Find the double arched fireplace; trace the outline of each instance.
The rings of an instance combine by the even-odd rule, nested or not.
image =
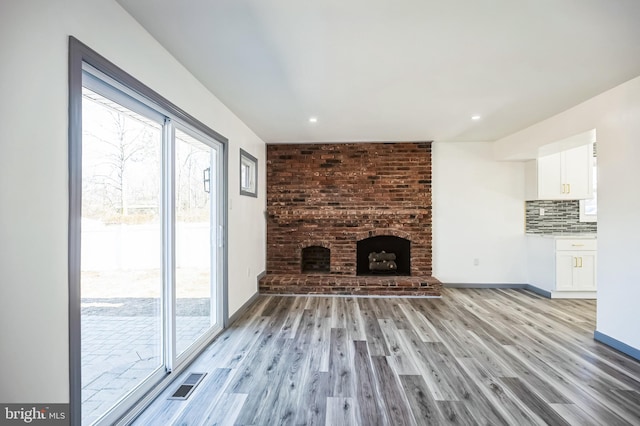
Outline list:
[[[404,276],[411,276],[411,241],[401,237],[389,235],[382,235],[365,238],[356,242],[356,252],[351,251],[351,256],[355,256],[356,276],[387,276],[391,275]],[[335,266],[336,270],[332,270],[330,249],[319,245],[311,245],[301,248],[300,257],[301,261],[300,270],[302,274],[322,274],[339,273],[339,268],[345,263],[351,263],[354,261],[343,262],[344,257],[339,258]]]
[[[266,275],[260,279],[260,292],[274,294],[340,294],[363,295],[440,295],[440,284],[432,275],[432,177],[431,142],[401,143],[267,144],[266,173],[266,210],[267,242]]]

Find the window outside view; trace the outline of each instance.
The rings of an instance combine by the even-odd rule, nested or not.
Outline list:
[[[585,214],[594,216],[597,215],[597,160],[598,159],[594,158],[593,177],[593,198],[591,199],[585,200]]]
[[[580,200],[579,204],[580,212],[580,222],[597,222],[597,183],[598,179],[597,168],[597,157],[593,157],[593,197],[590,199]]]
[[[241,185],[242,189],[251,192],[255,192],[254,172],[252,164],[248,159],[242,158],[241,167]]]

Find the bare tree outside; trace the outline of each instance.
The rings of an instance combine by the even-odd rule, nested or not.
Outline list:
[[[158,217],[159,194],[158,177],[160,172],[158,139],[160,130],[158,125],[129,111],[118,110],[101,100],[96,100],[97,94],[87,94],[85,100],[98,103],[99,108],[85,108],[92,121],[100,124],[85,127],[83,138],[93,146],[94,158],[85,158],[90,167],[83,170],[83,192],[87,199],[83,200],[84,216],[94,218],[106,223],[144,223]]]
[[[180,133],[177,135],[176,152],[176,206],[178,218],[185,222],[207,222],[209,213],[210,183],[206,181],[210,178],[210,154],[199,147],[186,134]]]
[[[100,115],[99,126],[92,126],[84,131],[84,138],[89,143],[94,144],[94,151],[100,153],[99,158],[88,159],[92,167],[82,172],[86,177],[83,182],[85,186],[84,193],[87,198],[83,203],[85,217],[90,217],[106,223],[144,223],[158,218],[159,193],[158,180],[144,177],[160,172],[159,155],[160,144],[155,143],[159,130],[150,126],[147,120],[128,111],[124,112],[113,109],[105,109],[104,100],[94,100],[98,95],[92,94],[85,98],[90,101],[97,102],[102,109],[95,112]],[[179,133],[178,140],[183,143],[176,143],[176,211],[181,220],[185,222],[197,222],[208,221],[209,184],[207,180],[211,173],[209,155],[196,145],[199,143],[183,133]]]

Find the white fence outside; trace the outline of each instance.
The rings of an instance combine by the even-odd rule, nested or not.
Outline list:
[[[125,224],[107,225],[98,222],[87,220],[82,221],[82,258],[82,271],[129,270],[154,269],[160,268],[162,259],[161,230],[160,224],[129,225]],[[176,223],[176,268],[197,267],[206,267],[210,264],[211,242],[209,223]]]

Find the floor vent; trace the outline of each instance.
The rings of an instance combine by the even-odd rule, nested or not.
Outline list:
[[[206,373],[191,373],[178,388],[168,399],[186,400],[191,394],[196,387],[203,379],[206,375]]]

